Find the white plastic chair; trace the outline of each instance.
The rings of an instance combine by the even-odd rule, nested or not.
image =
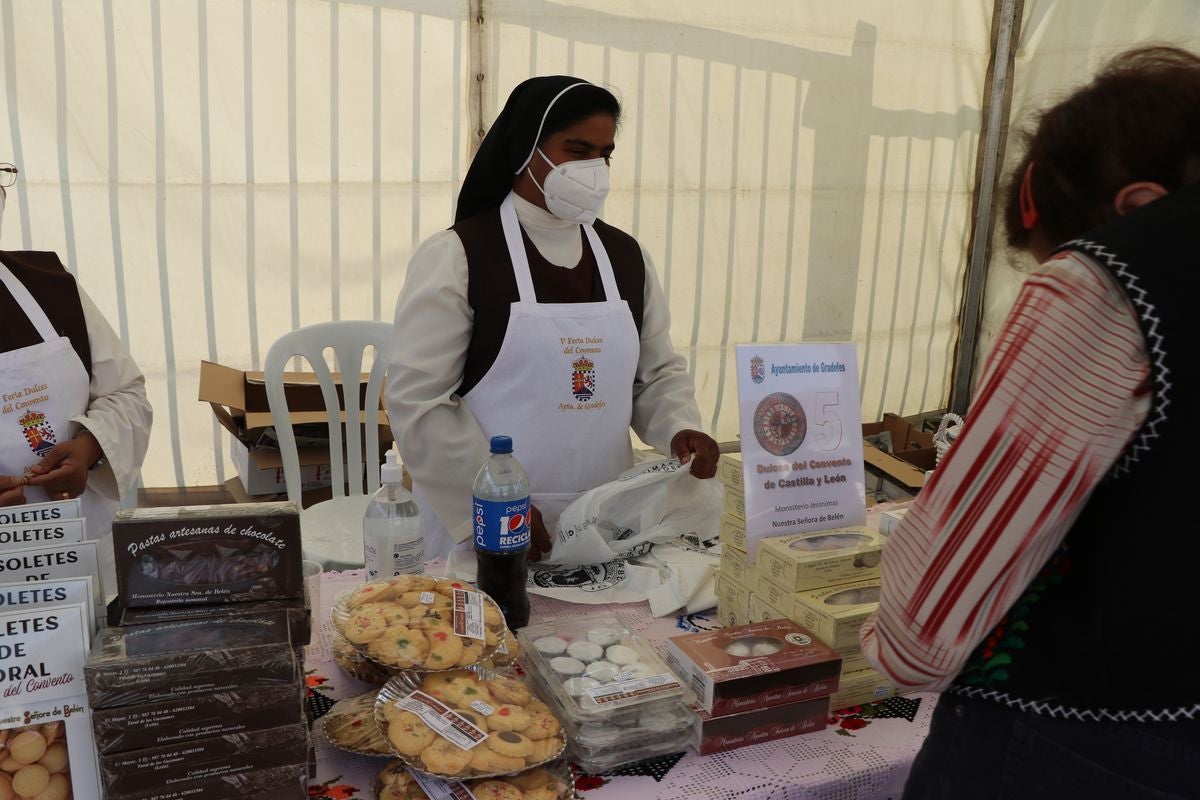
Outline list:
[[[362,518],[372,494],[379,488],[379,404],[392,325],[370,321],[342,321],[309,325],[282,336],[268,350],[265,365],[266,393],[280,449],[289,500],[300,505],[302,485],[296,443],[284,389],[284,366],[294,356],[304,357],[317,377],[327,414],[333,497],[302,511],[301,522],[304,557],[332,570],[363,567]],[[364,351],[372,345],[376,351],[365,394],[367,409],[360,408],[361,375]],[[329,348],[334,351],[336,368],[343,380],[345,437],[336,386],[324,355]],[[364,446],[359,432],[360,415],[365,431],[367,494],[363,493]]]

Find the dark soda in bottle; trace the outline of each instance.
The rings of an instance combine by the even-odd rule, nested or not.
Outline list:
[[[530,611],[527,590],[527,554],[531,543],[530,514],[531,487],[528,477],[513,455],[512,439],[507,436],[493,436],[490,441],[491,454],[478,473],[473,485],[473,538],[477,559],[477,582],[480,589],[487,594],[500,606],[510,629],[516,630],[528,624]]]

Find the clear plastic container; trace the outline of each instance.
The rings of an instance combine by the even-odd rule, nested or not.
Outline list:
[[[671,698],[690,702],[693,696],[652,649],[612,614],[558,619],[526,627],[517,634],[524,653],[524,664],[527,670],[547,691],[570,719],[582,721],[611,717],[615,712]]]
[[[530,626],[518,632],[526,673],[561,720],[568,735],[570,755],[586,770],[595,772],[686,749],[695,717],[690,707],[693,696],[646,643],[613,615],[558,619]]]

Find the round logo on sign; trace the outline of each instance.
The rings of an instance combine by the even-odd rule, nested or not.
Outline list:
[[[785,456],[795,451],[804,440],[807,430],[806,416],[799,402],[790,394],[779,392],[766,396],[758,405],[753,418],[755,437],[761,447],[769,453],[776,456]]]

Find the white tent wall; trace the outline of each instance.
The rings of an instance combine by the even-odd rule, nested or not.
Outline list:
[[[652,255],[671,302],[676,345],[690,358],[706,426],[721,439],[736,432],[736,387],[730,346],[741,341],[853,340],[859,345],[864,419],[937,407],[945,400],[967,238],[991,12],[991,2],[694,2],[494,0],[476,32],[465,0],[364,2],[303,0],[0,0],[5,96],[0,152],[23,170],[5,213],[0,248],[56,250],[119,331],[145,372],[157,418],[143,479],[147,485],[205,485],[228,477],[227,445],[196,393],[200,359],[257,368],[273,339],[298,325],[340,317],[388,319],[415,243],[451,222],[456,190],[470,160],[473,34],[484,45],[482,122],[490,122],[512,86],[532,74],[571,72],[612,86],[626,104],[606,218],[638,236]]]
[[[1037,113],[1084,84],[1111,58],[1137,45],[1166,43],[1195,50],[1200,39],[1200,4],[1192,0],[1147,0],[1139,3],[1122,0],[1025,0],[1020,42],[1016,55],[1010,131],[1005,156],[1005,181],[1025,150],[1019,132],[1036,124]],[[1016,299],[1021,283],[1036,266],[1031,256],[1007,248],[1002,221],[995,230],[975,372],[978,379],[999,329]],[[1002,220],[1002,200],[995,213]]]

